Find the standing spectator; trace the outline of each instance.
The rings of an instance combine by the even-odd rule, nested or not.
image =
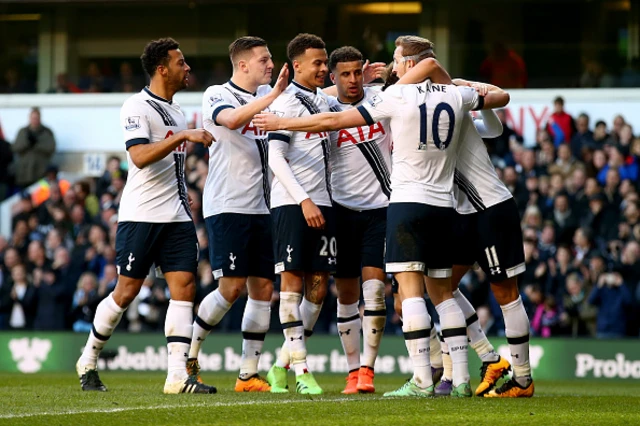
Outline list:
[[[16,167],[16,184],[23,189],[43,177],[56,148],[55,138],[52,131],[47,127],[43,126],[41,122],[41,116],[39,108],[35,107],[31,110],[29,117],[29,125],[19,130],[15,141],[13,145],[13,151],[18,155]]]
[[[595,336],[596,326],[597,308],[590,304],[587,297],[588,292],[585,288],[585,282],[578,273],[571,273],[566,279],[566,293],[563,298],[563,303],[564,311],[561,315],[561,319],[564,324],[569,327],[572,337],[585,336]]]
[[[90,272],[85,272],[80,277],[77,283],[77,289],[73,295],[72,307],[73,327],[73,332],[81,332],[85,333],[90,331],[92,326],[97,306],[101,299],[98,293],[98,282],[96,276]]]
[[[12,329],[31,329],[33,326],[33,322],[36,304],[35,289],[28,280],[26,268],[21,263],[12,268],[11,273],[13,284],[10,294],[10,308],[9,327]]]
[[[34,330],[63,330],[65,327],[66,316],[69,304],[65,299],[65,294],[63,285],[57,282],[54,271],[47,266],[46,268],[36,268],[33,273],[33,279],[34,285],[37,289],[37,298],[38,302],[35,315],[34,326]]]
[[[597,319],[597,337],[601,339],[614,338],[620,338],[625,337],[629,311],[632,301],[630,292],[619,273],[602,273],[598,278],[596,287],[591,294],[589,298],[589,303],[599,308]]]
[[[585,113],[581,113],[576,120],[576,132],[573,136],[570,143],[571,151],[576,160],[581,158],[582,149],[584,146],[593,147],[595,143],[593,136],[593,132],[589,128],[589,116]]]
[[[569,143],[576,131],[576,126],[573,117],[564,111],[564,99],[561,97],[557,97],[554,101],[554,112],[549,119],[547,126],[547,130],[552,137],[556,147],[563,143]]]
[[[527,84],[527,73],[525,64],[522,58],[516,52],[509,48],[502,42],[495,42],[488,56],[481,65],[480,72],[483,80],[502,88],[524,88]]]
[[[545,338],[551,337],[552,335],[557,333],[560,321],[560,316],[555,297],[548,294],[544,296],[544,301],[536,307],[535,313],[531,322],[531,327],[534,335]]]

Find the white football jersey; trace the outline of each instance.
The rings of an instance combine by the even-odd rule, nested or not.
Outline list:
[[[268,133],[268,140],[280,140],[288,143],[288,149],[286,155],[287,162],[296,180],[315,204],[321,206],[331,206],[330,183],[330,168],[329,163],[330,149],[329,132],[312,133],[280,130]],[[311,90],[293,81],[287,88],[269,107],[270,111],[282,117],[302,117],[324,112],[329,112],[328,98],[321,89]],[[298,205],[275,174],[272,179],[271,192],[271,208],[287,205]]]
[[[343,206],[357,211],[381,208],[388,206],[391,191],[390,171],[391,167],[391,142],[390,119],[383,119],[371,125],[358,127],[332,132],[331,143],[331,187],[333,200]],[[335,112],[356,108],[380,92],[380,87],[364,87],[364,96],[361,100],[353,104],[345,104],[335,97],[330,97],[330,109]]]
[[[219,112],[229,108],[237,108],[271,92],[271,87],[267,85],[259,86],[256,93],[250,93],[230,81],[222,85],[211,86],[204,93],[202,103],[203,120],[204,126],[216,139],[209,149],[209,169],[203,193],[203,213],[205,217],[222,213],[269,214],[268,203],[270,191],[267,137],[266,133],[260,130],[250,122],[238,129],[232,130],[217,123],[216,118]]]
[[[121,107],[120,118],[127,150],[128,176],[121,199],[118,216],[118,222],[151,222],[156,223],[183,222],[192,221],[188,200],[185,176],[186,141],[176,148],[164,158],[141,169],[134,164],[128,150],[133,145],[159,142],[180,131],[187,129],[186,119],[178,104],[155,95],[146,86],[142,91],[128,98]]]
[[[393,147],[391,181],[391,204],[404,202],[419,203],[442,207],[453,207],[452,193],[456,158],[456,146],[458,142],[462,120],[467,113],[480,105],[480,98],[473,88],[438,84],[428,81],[418,84],[392,86],[363,103],[358,109],[370,125],[385,118],[391,118],[390,125],[393,136]]]
[[[500,179],[496,172],[481,136],[473,123],[472,117],[468,114],[463,120],[460,138],[460,143],[458,144],[453,196],[457,212],[463,214],[469,214],[484,210],[511,198],[512,194]]]

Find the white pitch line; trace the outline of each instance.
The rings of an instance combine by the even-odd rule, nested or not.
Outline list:
[[[67,411],[55,412],[26,413],[12,414],[0,414],[0,419],[24,418],[46,416],[55,416],[85,414],[102,413],[113,413],[129,411],[156,410],[161,410],[183,408],[203,408],[226,407],[279,404],[313,403],[314,402],[355,402],[381,400],[383,398],[379,397],[378,398],[356,399],[339,398],[327,399],[295,399],[275,400],[253,401],[219,402],[205,402],[197,404],[164,405],[150,406],[126,407],[118,407],[103,409],[71,410]]]

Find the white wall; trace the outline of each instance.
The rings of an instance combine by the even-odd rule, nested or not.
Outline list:
[[[122,134],[119,124],[119,110],[122,103],[131,94],[104,94],[0,95],[0,124],[8,141],[12,142],[20,128],[27,124],[29,108],[38,105],[41,109],[43,123],[54,131],[57,141],[58,152],[111,152],[124,150]],[[565,109],[574,116],[585,111],[591,118],[591,125],[602,118],[610,126],[615,115],[622,114],[632,125],[636,134],[640,132],[640,89],[542,89],[540,90],[512,90],[509,110],[511,121],[510,125],[524,134],[526,144],[531,145],[535,144],[535,129],[545,124],[553,109],[552,101],[557,95],[565,97]],[[197,126],[201,125],[200,109],[201,93],[182,93],[175,96],[176,100],[182,107],[189,120],[196,120]]]

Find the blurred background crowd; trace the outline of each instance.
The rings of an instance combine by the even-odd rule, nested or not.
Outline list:
[[[502,135],[485,141],[497,170],[517,201],[522,218],[526,272],[520,276],[520,290],[530,318],[532,335],[543,337],[559,336],[638,337],[640,326],[640,203],[639,191],[640,141],[624,118],[631,110],[616,116],[610,129],[600,117],[572,116],[565,112],[563,98],[556,98],[549,122],[537,131],[535,146],[508,126],[504,111],[498,112],[504,127]],[[103,176],[70,182],[60,177],[51,157],[55,149],[55,134],[42,122],[38,108],[32,109],[28,123],[11,144],[0,137],[0,201],[10,194],[20,193],[20,200],[12,207],[12,235],[7,239],[0,237],[0,329],[73,330],[84,333],[90,329],[97,304],[114,288],[117,278],[114,244],[119,201],[127,178],[126,162],[116,156],[109,158]],[[216,287],[208,260],[208,244],[201,208],[202,192],[208,169],[208,151],[200,145],[190,144],[186,163],[188,183],[201,252],[197,278],[196,304]],[[166,283],[151,272],[134,304],[129,308],[119,328],[132,331],[162,331],[169,298]],[[489,335],[504,335],[502,314],[489,289],[487,278],[479,269],[466,274],[460,288],[477,308],[481,324]],[[336,292],[333,282],[315,331],[335,333]],[[223,331],[239,331],[246,294],[216,328]],[[402,334],[400,319],[394,313],[390,281],[387,286],[387,333]],[[277,290],[272,299],[272,330],[279,331]],[[23,191],[32,184],[31,193]]]

